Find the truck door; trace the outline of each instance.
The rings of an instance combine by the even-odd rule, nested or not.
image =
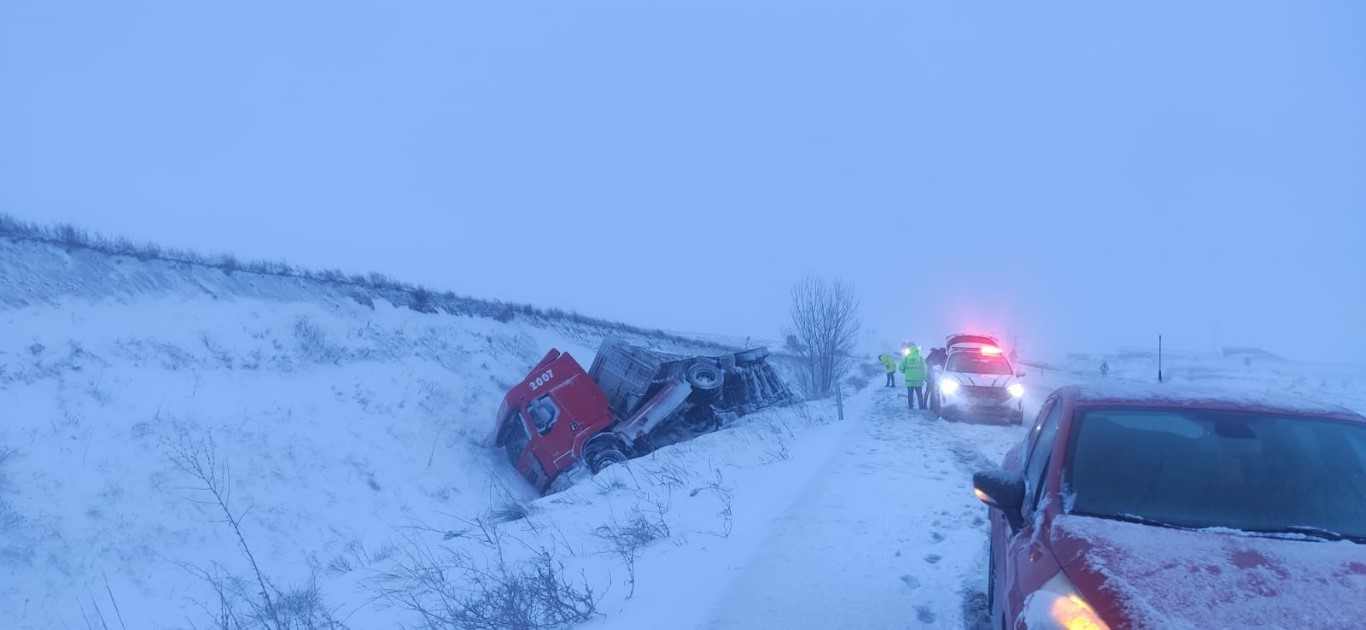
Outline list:
[[[575,448],[577,435],[585,429],[573,416],[573,409],[565,403],[564,396],[566,389],[562,386],[530,400],[527,405],[527,412],[539,437],[534,440],[541,459],[552,476],[558,474],[573,464],[576,459]]]

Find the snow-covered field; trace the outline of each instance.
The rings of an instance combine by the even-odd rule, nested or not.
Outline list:
[[[606,329],[578,321],[421,313],[380,299],[360,299],[302,281],[171,265],[0,239],[0,628],[130,628],[219,627],[226,613],[246,621],[269,593],[275,614],[368,628],[435,625],[484,610],[538,578],[561,587],[560,614],[594,611],[582,625],[589,628],[968,627],[979,625],[985,567],[985,509],[971,496],[970,474],[995,463],[1024,434],[1022,428],[942,422],[905,409],[904,390],[870,386],[849,396],[842,422],[831,403],[804,404],[748,416],[729,428],[618,466],[551,497],[537,498],[483,442],[502,392],[553,346],[588,360]],[[1353,366],[1307,365],[1259,355],[1168,355],[1165,372],[1174,381],[1299,392],[1366,411],[1366,370]],[[1132,352],[1034,362],[1030,369],[1027,414],[1057,385],[1093,379],[1100,360],[1109,360],[1112,378],[1147,378],[1156,371],[1155,356]],[[684,352],[709,348],[632,333],[630,340]]]

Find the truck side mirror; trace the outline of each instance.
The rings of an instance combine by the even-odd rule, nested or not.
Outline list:
[[[1024,497],[1024,481],[1020,473],[1003,470],[977,471],[973,476],[974,493],[978,499],[992,508],[1001,510],[1012,531],[1018,531],[1024,525],[1021,513]]]

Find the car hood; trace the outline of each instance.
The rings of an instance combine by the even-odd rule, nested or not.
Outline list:
[[[1277,627],[1360,628],[1366,613],[1366,545],[1349,542],[1317,542],[1252,536],[1229,530],[1190,531],[1064,514],[1054,520],[1050,543],[1066,574],[1105,620],[1129,620],[1111,627],[1189,627],[1194,628]]]

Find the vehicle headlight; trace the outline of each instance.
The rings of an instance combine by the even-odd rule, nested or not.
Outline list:
[[[960,384],[956,380],[948,379],[942,379],[939,384],[939,388],[942,394],[948,395],[952,395],[960,388]]]
[[[1042,587],[1026,598],[1017,625],[1030,629],[1083,630],[1110,630],[1108,626],[1081,596],[1075,587],[1060,570],[1054,577],[1049,579]]]
[[[1022,384],[1018,383],[1013,383],[1007,387],[1007,391],[1013,396],[1017,398],[1023,397],[1024,393],[1024,388]]]

